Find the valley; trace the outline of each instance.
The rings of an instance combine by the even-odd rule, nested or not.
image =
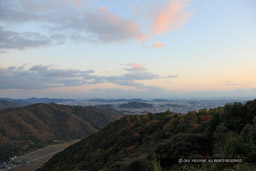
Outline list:
[[[33,171],[38,168],[50,159],[52,156],[68,147],[73,144],[81,140],[72,140],[64,143],[51,145],[48,146],[29,153],[13,158],[13,160],[6,162],[3,164],[1,166],[3,170],[16,171]]]
[[[103,128],[111,122],[120,118],[120,116],[107,111],[92,107],[69,106],[65,105],[38,103],[40,104],[36,104],[18,108],[8,108],[0,111],[0,162],[7,160],[11,157],[24,154],[24,153],[53,144],[58,140],[67,141],[84,138]]]

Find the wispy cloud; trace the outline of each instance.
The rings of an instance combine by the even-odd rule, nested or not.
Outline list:
[[[177,75],[169,75],[165,78],[177,78],[179,76]]]
[[[95,75],[93,70],[89,70],[81,71],[83,70],[65,69],[59,69],[53,68],[49,66],[39,65],[28,67],[24,66],[16,67],[0,68],[0,89],[44,89],[60,87],[65,87],[80,86],[88,84],[95,84],[108,82],[113,83],[118,85],[135,87],[141,89],[148,88],[152,86],[146,86],[141,83],[135,81],[146,80],[161,79],[170,78],[174,78],[173,76],[163,77],[152,73],[146,70],[144,66],[140,64],[128,65],[128,68],[123,68],[128,72],[123,75],[113,76],[105,76]]]
[[[225,81],[224,84],[226,86],[233,86],[238,85],[240,84],[230,81]]]
[[[54,41],[47,37],[39,33],[30,32],[26,32],[20,33],[12,31],[8,31],[4,30],[0,27],[0,39],[1,37],[0,44],[0,49],[24,49],[28,47],[36,47],[47,46],[53,44]]]
[[[127,70],[131,70],[129,71],[134,70],[145,70],[145,67],[141,64],[137,64],[139,63],[135,64],[128,64],[128,66],[132,67],[130,68],[125,69]]]
[[[146,80],[161,79],[162,77],[156,74],[154,74],[148,71],[143,65],[139,64],[128,64],[126,68],[123,69],[129,72],[122,75],[114,76],[102,77],[98,77],[98,81],[102,82],[104,81],[109,82],[120,85],[125,86],[130,86],[135,87],[141,89],[149,88],[151,86],[146,86],[141,83],[139,83],[136,81]]]
[[[151,47],[156,48],[162,48],[166,46],[164,43],[157,41],[159,42],[157,42]]]
[[[130,40],[138,40],[143,42],[153,35],[142,30],[141,23],[138,23],[140,16],[137,18],[124,17],[110,11],[108,7],[96,8],[92,6],[86,6],[82,0],[36,0],[32,1],[22,0],[0,0],[0,14],[1,40],[0,49],[4,50],[13,49],[22,49],[65,43],[67,40],[82,41],[98,43],[126,42]],[[189,6],[189,0],[170,0],[166,6],[159,6],[155,13],[153,13],[148,23],[152,23],[152,25],[143,25],[143,28],[151,28],[154,35],[158,35],[182,26],[186,20],[190,17],[191,13],[185,9]],[[162,43],[157,42],[154,46],[156,48],[164,47]],[[37,27],[29,27],[32,25]]]
[[[48,66],[35,65],[27,69],[24,66],[18,67],[0,68],[0,89],[41,89],[57,87],[65,87],[81,85],[87,84],[89,80],[94,79],[89,75],[94,72],[93,71],[93,70],[84,71],[76,70],[68,69],[70,70],[61,69],[57,69],[51,68]]]
[[[163,5],[165,6],[158,7],[158,10],[154,13],[152,14],[153,22],[151,28],[154,34],[158,35],[175,29],[178,28],[184,24],[186,20],[188,20],[191,15],[191,12],[186,9],[189,5],[190,0],[172,0],[168,2],[170,3]]]
[[[68,27],[82,31],[84,31],[83,30],[96,36],[99,41],[108,42],[114,42],[125,41],[131,39],[136,39],[143,40],[145,39],[145,35],[141,30],[135,20],[132,20],[126,19],[122,17],[111,13],[107,7],[100,9],[95,12],[92,12],[84,15],[84,17],[78,23],[70,22],[68,26]]]
[[[0,27],[2,24],[1,35],[1,49],[22,49],[30,47],[37,47],[51,44],[50,38],[55,40],[56,36],[63,37],[75,40],[96,42],[100,43],[117,42],[124,42],[131,39],[145,40],[146,36],[141,30],[137,23],[137,21],[132,19],[128,19],[115,14],[111,13],[107,7],[104,7],[100,9],[92,9],[86,8],[81,0],[37,0],[33,1],[19,0],[7,1],[9,0],[2,0],[0,3]],[[27,32],[26,35],[32,34],[33,39],[24,36],[25,33],[19,31],[19,29],[15,29],[15,32],[9,30],[10,27],[23,26],[30,24],[35,24],[41,29]],[[6,25],[10,25],[7,29]]]

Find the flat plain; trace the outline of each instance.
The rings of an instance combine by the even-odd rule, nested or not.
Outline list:
[[[34,151],[18,157],[15,160],[15,162],[21,161],[25,161],[28,163],[26,164],[15,165],[17,166],[8,170],[13,171],[34,171],[46,162],[55,154],[63,150],[73,144],[79,141],[80,141],[80,139],[78,140],[74,140],[59,144],[56,144],[45,147],[36,151]]]

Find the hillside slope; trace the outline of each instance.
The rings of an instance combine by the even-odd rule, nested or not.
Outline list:
[[[7,109],[0,111],[0,160],[3,160],[13,155],[19,154],[29,150],[38,148],[54,142],[54,140],[65,140],[78,139],[89,135],[94,132],[95,132],[109,124],[111,122],[119,118],[119,116],[109,112],[93,107],[89,107],[69,106],[53,104],[37,104],[33,105],[15,109]]]
[[[12,102],[5,100],[1,100],[0,98],[0,110],[7,108],[12,108],[21,107],[24,105],[17,103]]]
[[[94,106],[100,109],[105,110],[106,110],[115,114],[122,115],[124,115],[124,112],[116,110],[113,105],[109,104],[104,104],[102,105],[96,105]]]
[[[251,170],[255,169],[256,157],[256,100],[247,102],[244,106],[240,103],[228,104],[224,107],[209,110],[203,109],[198,112],[192,111],[185,115],[177,114],[173,114],[168,111],[165,113],[129,116],[125,116],[119,120],[112,123],[100,131],[79,142],[56,155],[45,164],[40,170],[85,170],[96,171],[100,170],[109,171],[125,171],[132,170],[136,171],[185,170],[223,170],[223,168],[237,170]],[[238,159],[242,159],[242,163],[235,162],[231,163],[204,163],[198,162],[197,164],[184,163],[183,160],[179,163],[179,159],[213,159],[211,158]]]

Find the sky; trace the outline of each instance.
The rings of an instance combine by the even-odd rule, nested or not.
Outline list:
[[[37,97],[76,98],[80,99],[97,98],[235,98],[247,97],[256,98],[256,0],[250,0],[130,0],[124,0],[120,1],[106,0],[0,0],[0,97],[20,98]]]

